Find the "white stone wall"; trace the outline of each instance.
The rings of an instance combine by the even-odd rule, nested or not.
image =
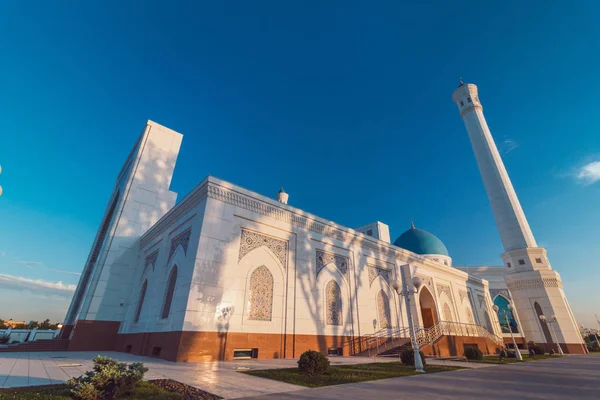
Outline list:
[[[176,193],[170,191],[169,187],[181,141],[182,135],[149,120],[146,126],[124,167],[117,182],[113,196],[119,196],[107,234],[95,263],[88,262],[87,268],[91,268],[90,276],[85,285],[81,279],[78,290],[85,292],[80,305],[72,304],[68,316],[77,313],[80,320],[99,320],[120,321],[124,319],[131,293],[135,287],[133,279],[136,269],[139,237],[153,225],[175,205]]]
[[[213,177],[208,177],[141,238],[135,286],[132,291],[127,320],[120,332],[144,332],[174,330],[222,332],[285,333],[293,334],[353,336],[371,333],[382,328],[382,317],[386,318],[377,299],[381,290],[388,298],[391,327],[408,327],[405,306],[391,287],[391,283],[400,278],[400,266],[410,265],[413,272],[429,276],[439,316],[445,302],[450,303],[455,321],[467,322],[466,309],[472,307],[467,298],[459,294],[469,289],[483,293],[487,292],[487,283],[481,279],[469,278],[466,273],[317,217]],[[250,278],[255,269],[266,267],[273,278],[273,299],[270,320],[254,320],[250,318]],[[160,321],[159,315],[170,269],[175,262],[180,270],[171,316],[168,322]],[[327,324],[326,285],[333,280],[339,285],[341,296],[341,323],[337,325]],[[192,231],[188,252],[166,263],[171,238],[179,232],[191,227]],[[139,292],[144,279],[148,279],[148,289],[139,322],[133,322]],[[145,266],[145,258],[158,249],[159,253],[154,269]],[[478,303],[472,311],[475,316],[490,308],[488,299],[482,304]],[[242,243],[242,231],[246,231],[251,244]],[[446,286],[449,290],[438,290],[437,285]]]

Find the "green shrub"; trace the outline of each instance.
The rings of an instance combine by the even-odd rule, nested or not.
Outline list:
[[[9,339],[9,335],[5,334],[1,334],[3,335],[0,335],[0,344],[4,344],[8,343]]]
[[[330,363],[327,357],[321,353],[317,351],[312,350],[308,350],[303,353],[298,361],[298,366],[301,372],[305,373],[309,375],[321,375],[329,370]]]
[[[464,356],[469,360],[482,360],[483,358],[483,354],[481,350],[475,347],[467,347],[465,348],[464,349]]]
[[[136,384],[143,379],[144,373],[149,370],[141,363],[133,363],[128,366],[124,363],[120,363],[116,360],[106,357],[98,356],[93,359],[94,365],[94,369],[77,378],[71,378],[67,383],[70,388],[72,396],[76,399],[83,400],[92,400],[117,399],[123,396],[132,390]]]
[[[414,351],[411,347],[410,349],[406,349],[401,352],[400,358],[403,364],[410,365],[414,365],[415,361],[414,360]],[[426,360],[424,356],[423,352],[419,351],[419,353],[424,367],[426,364]]]
[[[541,355],[545,354],[545,349],[541,346],[532,341],[531,341],[529,342],[528,343],[528,349],[530,352],[532,348],[535,353],[535,355]]]

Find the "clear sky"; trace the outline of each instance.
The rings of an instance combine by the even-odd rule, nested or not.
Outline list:
[[[185,134],[171,187],[181,198],[209,173],[262,194],[274,196],[282,185],[290,195],[290,204],[352,228],[378,220],[389,223],[393,239],[409,227],[409,220],[442,238],[457,265],[500,265],[501,243],[464,126],[450,97],[460,78],[478,85],[486,116],[539,245],[547,248],[552,266],[561,273],[570,303],[580,323],[596,327],[593,314],[600,313],[599,271],[600,249],[600,7],[596,1],[556,2],[540,1],[462,2],[358,2],[344,1],[78,2],[2,2],[0,10],[0,183],[5,191],[0,200],[0,318],[62,320],[119,171],[148,118]]]

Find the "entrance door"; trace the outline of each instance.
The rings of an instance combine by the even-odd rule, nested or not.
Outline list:
[[[423,324],[424,328],[428,328],[432,327],[435,323],[434,310],[431,308],[421,308],[421,313],[423,321]]]
[[[435,325],[437,321],[436,307],[434,299],[427,287],[423,287],[420,291],[419,299],[421,315],[422,322],[424,328],[429,328]]]

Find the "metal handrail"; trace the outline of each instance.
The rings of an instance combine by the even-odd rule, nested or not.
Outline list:
[[[481,325],[449,321],[441,321],[429,328],[419,328],[416,333],[417,344],[422,347],[433,343],[443,336],[470,336],[485,337],[493,341],[499,345],[503,343],[503,338],[490,332]]]
[[[419,347],[420,348],[434,343],[443,336],[461,336],[484,337],[489,339],[498,345],[504,344],[503,338],[490,332],[483,326],[476,324],[448,321],[441,321],[428,328],[421,327],[416,330],[416,340]],[[350,354],[354,354],[375,349],[377,354],[382,345],[386,351],[389,343],[391,349],[395,341],[410,338],[410,331],[408,327],[394,327],[390,328],[383,328],[371,334],[367,334],[350,340],[343,345],[349,346],[351,350]]]
[[[377,349],[382,346],[387,350],[387,346],[389,343],[393,347],[393,342],[402,339],[406,339],[410,337],[409,327],[391,327],[389,328],[383,328],[371,334],[362,335],[347,342],[346,344],[352,350],[350,354],[355,354],[366,351]]]

